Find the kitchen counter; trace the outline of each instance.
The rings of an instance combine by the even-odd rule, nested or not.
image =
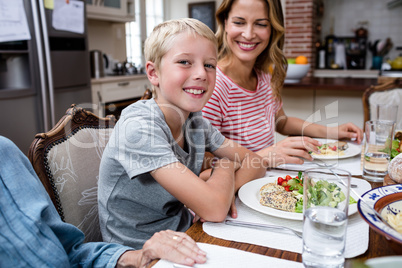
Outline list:
[[[96,79],[91,79],[92,102],[97,105],[96,112],[99,116],[103,117],[110,112],[105,110],[109,107],[113,107],[114,111],[120,110],[139,99],[143,96],[145,90],[151,88],[151,85],[146,74],[133,74],[135,75],[130,75],[108,76]]]
[[[377,78],[361,78],[339,77],[334,78],[332,77],[305,77],[298,83],[285,83],[284,88],[285,92],[288,89],[296,89],[301,90],[305,89],[312,90],[326,90],[349,91],[360,92],[362,93],[368,88],[372,85],[377,85]]]
[[[130,80],[134,80],[147,79],[147,75],[145,74],[135,74],[131,75],[115,75],[107,76],[99,78],[93,78],[91,79],[91,83],[92,85],[105,83],[114,82],[120,82]]]

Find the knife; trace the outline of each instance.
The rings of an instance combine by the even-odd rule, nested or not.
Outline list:
[[[249,228],[255,227],[259,228],[276,229],[288,230],[300,238],[302,238],[302,232],[283,226],[276,225],[272,225],[259,223],[246,222],[237,220],[225,220],[225,224],[230,225],[246,227],[251,227]]]

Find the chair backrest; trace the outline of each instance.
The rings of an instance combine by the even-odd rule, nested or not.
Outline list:
[[[372,86],[364,91],[362,99],[364,114],[364,122],[372,119],[376,104],[383,104],[398,105],[398,116],[396,125],[396,129],[402,130],[402,78],[396,78],[379,85]]]
[[[116,122],[114,116],[102,118],[73,104],[50,132],[37,134],[29,150],[28,156],[38,176],[45,187],[63,221],[73,224],[83,231],[86,236],[86,242],[103,240],[100,232],[98,214],[97,187],[100,161],[104,150]]]

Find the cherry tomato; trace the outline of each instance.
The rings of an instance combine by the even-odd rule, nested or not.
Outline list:
[[[287,180],[285,181],[288,181],[292,179],[293,178],[289,175],[286,175],[285,179]]]
[[[282,184],[285,180],[281,177],[279,177],[277,181],[278,186],[279,185],[283,185]]]
[[[281,185],[284,187],[288,186],[288,182],[286,181],[287,180],[283,181]]]
[[[285,190],[289,192],[290,190],[290,185],[287,185],[285,188]]]

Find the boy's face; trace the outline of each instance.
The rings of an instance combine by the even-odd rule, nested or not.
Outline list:
[[[177,107],[185,113],[200,111],[204,106],[211,96],[215,86],[217,58],[216,49],[215,45],[207,39],[198,35],[194,36],[187,33],[181,33],[174,38],[171,48],[162,58],[159,68],[155,70],[156,76],[152,82],[153,84],[158,86],[157,91],[157,101],[160,107],[162,105]]]

